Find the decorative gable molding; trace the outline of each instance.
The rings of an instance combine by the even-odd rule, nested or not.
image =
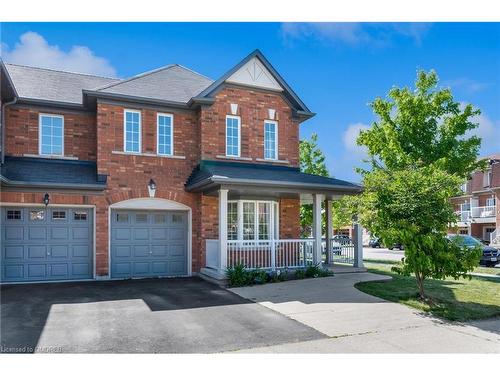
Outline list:
[[[283,89],[272,75],[261,62],[257,57],[253,57],[239,69],[226,79],[226,82],[249,86],[258,87],[278,91],[283,91]]]

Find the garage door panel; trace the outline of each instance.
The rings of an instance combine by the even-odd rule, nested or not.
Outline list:
[[[149,228],[135,228],[134,230],[134,234],[133,239],[136,240],[140,240],[138,241],[145,240],[145,241],[149,240]]]
[[[121,258],[126,257],[126,258],[130,257],[132,253],[131,250],[131,246],[125,246],[121,245],[123,246],[115,246],[114,249],[113,255],[116,257]]]
[[[69,246],[67,245],[56,245],[58,246],[53,246],[49,247],[51,248],[50,254],[51,258],[68,258],[70,254],[69,253]]]
[[[117,240],[130,240],[131,238],[131,229],[127,228],[118,228],[114,230],[114,239]]]
[[[148,262],[140,262],[135,261],[133,265],[133,270],[134,276],[144,275],[148,275],[150,272],[150,263]]]
[[[47,240],[47,227],[31,226],[28,229],[28,239],[31,240]]]
[[[174,276],[187,275],[187,233],[188,225],[186,212],[164,211],[149,211],[115,210],[112,214],[113,219],[111,225],[112,241],[111,277],[116,278],[143,277]],[[124,256],[120,257],[120,252],[124,252],[126,247],[130,253],[126,266],[123,262]]]
[[[27,254],[28,256],[28,260],[38,260],[47,258],[47,250],[46,246],[28,246],[28,250]]]
[[[47,277],[47,265],[45,264],[28,264],[27,267],[27,277],[31,279],[46,279]]]
[[[7,240],[13,240],[22,241],[24,238],[24,227],[20,226],[16,226],[12,227],[6,227],[4,231],[4,239]]]
[[[152,234],[151,239],[156,241],[167,240],[168,236],[168,230],[165,228],[152,228],[151,231]]]
[[[93,274],[93,217],[90,209],[56,208],[2,207],[2,218],[1,269],[1,282],[39,281],[81,279],[91,278]],[[76,219],[72,221],[72,215],[78,211]]]
[[[18,280],[22,280],[24,277],[24,270],[25,268],[23,264],[7,264],[3,266],[4,270],[3,275],[5,279]]]
[[[69,278],[69,273],[68,264],[64,263],[60,263],[62,264],[51,264],[49,268],[50,272],[49,276],[56,278]]]
[[[139,246],[134,246],[134,248],[133,255],[136,257],[149,257],[150,253],[149,246],[147,245],[137,245]]]
[[[7,261],[14,260],[22,260],[24,257],[24,247],[22,246],[12,246],[6,245],[4,248],[4,259]]]

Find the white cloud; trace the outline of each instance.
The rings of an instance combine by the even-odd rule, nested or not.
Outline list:
[[[115,77],[117,72],[107,59],[95,55],[93,51],[85,46],[73,45],[69,51],[63,51],[56,45],[50,45],[43,36],[35,32],[26,32],[20,36],[20,41],[11,49],[5,44],[2,45],[1,56],[7,62],[16,64],[34,66],[83,73]]]
[[[368,44],[376,46],[382,46],[386,45],[396,36],[402,36],[412,39],[416,44],[420,44],[424,35],[427,33],[431,26],[429,23],[332,23],[325,22],[321,23],[283,23],[281,27],[282,34],[286,40],[315,38],[325,42],[341,43],[349,45],[357,45]]]
[[[485,155],[493,153],[498,153],[500,146],[500,121],[494,121],[484,114],[473,117],[473,121],[478,123],[480,125],[469,133],[472,135],[478,135],[482,140],[481,145],[481,155]]]
[[[366,130],[370,128],[370,126],[362,123],[356,123],[348,126],[344,132],[342,138],[344,147],[347,152],[355,154],[359,156],[366,156],[366,150],[365,146],[359,146],[356,141],[358,137],[361,130]]]
[[[459,78],[455,79],[449,80],[443,82],[443,86],[447,86],[461,90],[462,90],[469,94],[474,94],[474,93],[483,91],[492,85],[491,83],[481,82],[471,79],[467,78]]]

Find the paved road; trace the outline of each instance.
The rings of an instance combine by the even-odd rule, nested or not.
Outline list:
[[[244,352],[289,353],[456,353],[460,352],[481,353],[500,352],[500,319],[465,324],[453,324],[423,315],[418,311],[400,304],[389,302],[363,293],[354,288],[354,284],[360,281],[383,280],[386,276],[363,273],[355,274],[340,274],[333,277],[292,281],[276,284],[268,284],[261,286],[231,289],[236,293],[319,331],[329,337],[323,339],[249,349]]]
[[[1,343],[0,351],[27,350],[37,347],[38,351],[49,350],[73,353],[77,352],[152,353],[199,353],[229,351],[238,349],[323,338],[323,334],[283,315],[240,297],[228,291],[196,278],[163,279],[22,285],[1,287],[1,317],[0,321]]]
[[[377,248],[363,247],[363,259],[385,260],[398,261],[404,256],[404,251],[398,250],[390,250],[386,248]]]

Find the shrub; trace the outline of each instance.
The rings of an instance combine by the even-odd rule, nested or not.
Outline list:
[[[311,278],[324,277],[332,275],[332,272],[322,268],[320,265],[311,265],[306,268],[305,273],[305,277]]]
[[[266,271],[261,269],[255,269],[250,272],[250,277],[253,285],[254,284],[265,284],[268,280],[269,277]]]
[[[252,280],[251,272],[247,270],[245,264],[239,263],[234,266],[228,267],[226,273],[228,280],[229,286],[234,287],[245,286],[251,284]]]
[[[303,269],[297,269],[295,272],[295,278],[298,279],[304,279],[306,276],[305,270]]]

